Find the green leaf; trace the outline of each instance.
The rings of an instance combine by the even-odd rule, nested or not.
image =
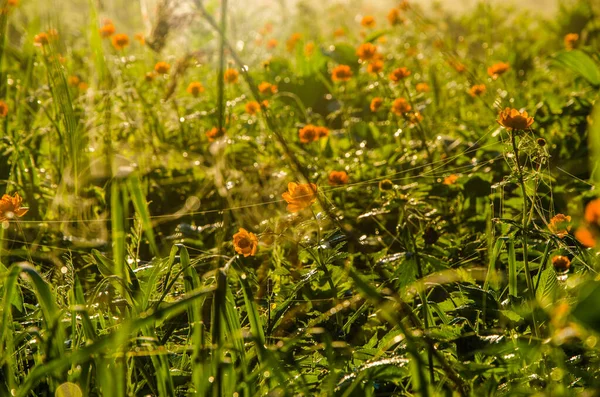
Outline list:
[[[595,86],[600,85],[600,69],[593,59],[591,58],[584,52],[579,50],[572,50],[570,51],[562,51],[555,55],[554,59],[555,63],[570,69],[584,78],[591,84]]]

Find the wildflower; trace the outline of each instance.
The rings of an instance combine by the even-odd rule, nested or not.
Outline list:
[[[390,25],[395,26],[399,24],[404,22],[404,18],[400,15],[400,10],[395,8],[392,8],[387,15],[388,23],[389,21]]]
[[[534,121],[533,117],[529,117],[527,111],[520,112],[516,109],[512,109],[507,107],[499,114],[499,118],[497,121],[498,123],[506,128],[509,128],[515,130],[523,130],[530,127]]]
[[[261,94],[273,94],[277,93],[278,89],[278,87],[277,86],[267,82],[263,82],[258,85],[258,89]]]
[[[571,229],[570,223],[572,218],[563,214],[558,214],[553,217],[548,225],[548,229],[559,238],[562,238],[568,235],[568,234]]]
[[[391,72],[389,76],[390,80],[394,82],[398,82],[409,76],[412,73],[405,67],[400,67],[402,68],[398,68]]]
[[[584,217],[585,217],[586,222],[596,225],[600,225],[600,199],[595,199],[591,201],[586,205],[585,213]]]
[[[450,66],[454,68],[458,73],[464,73],[466,70],[466,66],[462,63],[456,60],[453,60],[449,61]]]
[[[428,84],[426,83],[418,83],[416,86],[416,91],[420,93],[425,93],[430,91],[430,88]]]
[[[287,210],[293,213],[297,212],[312,205],[316,200],[317,187],[314,183],[300,184],[293,182],[288,183],[288,191],[282,194],[283,199],[288,203]]]
[[[0,101],[0,117],[6,117],[8,114],[9,109],[7,104],[5,101],[1,100]]]
[[[129,45],[129,39],[128,35],[124,34],[117,34],[112,37],[112,43],[113,47],[117,50],[122,50],[127,46]]]
[[[587,247],[592,247],[596,246],[596,240],[594,234],[586,227],[581,227],[576,230],[575,235],[576,239],[583,245]]]
[[[67,80],[68,84],[72,86],[78,86],[80,82],[80,78],[78,76],[74,75],[70,76],[69,76]]]
[[[460,177],[456,174],[452,174],[444,178],[443,184],[448,185],[452,185],[456,183],[459,178]]]
[[[329,136],[329,129],[325,127],[321,126],[317,126],[316,129],[318,138],[324,138]]]
[[[205,133],[210,143],[223,136],[224,136],[225,132],[224,128],[221,128],[220,130],[216,127],[215,127]]]
[[[81,81],[77,86],[80,91],[87,91],[89,87],[89,86],[86,82]]]
[[[233,239],[233,243],[235,251],[239,254],[245,256],[243,257],[253,256],[257,253],[258,247],[258,240],[257,236],[253,233],[249,232],[243,228],[239,228],[238,233],[234,234]]]
[[[537,144],[541,147],[547,146],[546,145],[547,143],[545,139],[543,138],[538,138],[536,141]]]
[[[304,52],[305,56],[310,57],[313,55],[315,48],[315,44],[314,42],[310,42],[305,45]]]
[[[233,84],[238,82],[239,72],[235,69],[226,69],[224,73],[224,81],[227,83]]]
[[[299,132],[299,138],[302,143],[309,143],[315,141],[319,139],[319,134],[318,127],[311,124],[309,124],[300,129]]]
[[[275,39],[270,39],[267,43],[267,48],[272,49],[276,48],[278,44],[278,41]]]
[[[186,91],[190,94],[196,97],[205,90],[204,86],[199,82],[195,81],[192,81],[188,86]]]
[[[339,37],[342,37],[346,34],[344,29],[343,28],[339,28],[335,30],[333,34],[335,38]]]
[[[398,98],[393,102],[391,111],[397,115],[402,115],[409,112],[412,108],[410,104],[403,98]]]
[[[472,95],[470,96],[475,97],[480,96],[484,94],[486,90],[486,86],[483,84],[475,84],[477,85],[473,85],[469,90],[469,95]]]
[[[359,58],[364,61],[368,61],[373,60],[376,56],[378,51],[376,46],[371,43],[363,43],[358,48],[356,53]]]
[[[21,217],[28,212],[28,208],[24,207],[21,207],[22,201],[22,197],[18,193],[14,193],[13,197],[7,194],[3,195],[0,201],[0,221],[5,221],[13,219],[16,217]]]
[[[423,117],[421,113],[419,112],[410,112],[412,113],[408,113],[407,118],[410,124],[413,125],[417,124],[423,121]]]
[[[288,51],[288,52],[292,52],[295,48],[297,43],[302,37],[303,36],[299,33],[293,33],[290,37],[286,42],[286,47]]]
[[[34,36],[34,44],[39,47],[44,46],[49,44],[49,38],[47,33],[42,32]]]
[[[169,72],[171,65],[165,62],[160,62],[156,63],[154,69],[158,74],[166,74]]]
[[[388,191],[393,189],[394,185],[392,181],[388,179],[384,179],[379,182],[379,189],[382,191]]]
[[[105,23],[99,30],[100,34],[102,38],[106,38],[110,37],[114,34],[116,30],[114,25],[111,23]]]
[[[245,108],[246,113],[253,115],[259,112],[261,108],[260,104],[258,102],[254,101],[249,101],[251,102],[246,103]]]
[[[141,46],[145,45],[145,37],[143,33],[137,33],[134,35],[134,39],[139,42]]]
[[[491,66],[487,69],[488,75],[494,79],[494,80],[506,72],[510,69],[510,65],[508,63],[500,62]]]
[[[349,178],[347,173],[344,171],[331,171],[328,177],[328,181],[331,186],[343,185],[348,183]]]
[[[383,70],[383,61],[379,60],[374,60],[373,62],[369,63],[367,67],[367,71],[372,74],[377,74]]]
[[[146,82],[151,82],[153,81],[155,77],[155,73],[153,71],[151,72],[147,72],[144,77]]]
[[[372,28],[376,25],[375,20],[373,16],[364,16],[361,21],[361,24],[363,27]]]
[[[347,65],[340,65],[336,67],[335,67],[332,72],[332,80],[335,81],[342,81],[344,82],[350,80],[353,74],[352,73],[351,68]]]
[[[380,97],[377,97],[373,98],[370,104],[370,110],[373,112],[377,112],[381,107],[383,103],[383,99]]]
[[[575,48],[575,44],[579,39],[579,35],[576,33],[570,33],[564,36],[564,42],[565,48],[569,51]]]
[[[570,267],[571,263],[568,257],[560,255],[552,257],[552,264],[554,268],[557,273],[566,273]]]

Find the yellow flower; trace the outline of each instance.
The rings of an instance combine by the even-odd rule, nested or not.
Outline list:
[[[533,117],[529,117],[527,111],[520,112],[516,109],[512,109],[507,107],[499,114],[499,118],[497,121],[498,123],[506,128],[509,128],[515,130],[524,130],[528,128],[532,125],[534,121]]]
[[[398,98],[393,102],[391,111],[397,115],[402,115],[409,112],[412,108],[410,104],[403,98]]]
[[[346,65],[339,65],[332,70],[332,80],[335,81],[340,81],[344,82],[350,80],[351,76],[353,75],[350,67]]]
[[[239,72],[235,69],[226,69],[224,73],[224,82],[232,84],[237,83],[239,75]]]
[[[258,247],[258,240],[257,236],[253,233],[249,232],[243,228],[239,228],[238,233],[234,234],[233,239],[233,243],[235,251],[239,254],[245,256],[243,257],[253,256],[257,253]]]
[[[291,181],[288,185],[288,191],[282,194],[283,199],[288,203],[287,210],[294,213],[311,206],[316,200],[317,187],[314,183],[307,184],[299,184]]]
[[[452,174],[444,178],[443,184],[448,185],[452,185],[456,183],[459,178],[460,177],[456,174]]]
[[[0,101],[0,117],[6,117],[8,114],[9,109],[7,104],[5,101],[1,100]]]
[[[21,217],[28,212],[28,208],[24,207],[21,207],[22,199],[18,193],[14,193],[13,197],[7,194],[3,195],[0,201],[0,221],[5,221],[14,219],[16,217]]]
[[[165,62],[160,62],[156,63],[154,69],[158,74],[166,74],[169,72],[171,65]]]
[[[363,43],[358,48],[356,53],[359,58],[364,61],[368,61],[373,60],[376,56],[378,51],[376,46],[371,43]]]
[[[112,43],[113,47],[117,50],[122,50],[127,46],[129,45],[129,39],[128,35],[124,34],[117,34],[112,37]]]
[[[570,33],[564,36],[564,44],[566,49],[570,51],[570,50],[574,49],[575,45],[575,44],[579,39],[579,35],[576,33]]]
[[[204,92],[205,88],[203,86],[200,82],[194,81],[189,84],[186,91],[190,94],[196,97],[201,93]]]
[[[480,96],[484,94],[486,90],[486,86],[483,84],[476,84],[478,85],[473,85],[469,90],[469,96],[470,94],[473,98],[474,97]]]
[[[416,86],[416,91],[420,93],[430,92],[430,88],[428,84],[426,83],[418,83]]]
[[[562,238],[568,235],[568,234],[571,229],[570,223],[572,218],[563,214],[558,214],[553,217],[548,225],[548,229],[559,238]]]
[[[488,75],[494,79],[494,80],[506,72],[510,69],[510,65],[508,63],[500,62],[491,66],[487,69]]]

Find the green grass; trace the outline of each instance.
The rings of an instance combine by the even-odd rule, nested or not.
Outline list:
[[[139,4],[84,2],[48,5],[36,0],[22,0],[18,6],[0,1],[0,49],[0,99],[8,105],[7,115],[0,118],[0,193],[21,195],[28,213],[14,218],[8,195],[0,205],[0,396],[372,396],[593,395],[599,388],[600,279],[596,247],[589,247],[581,231],[600,237],[600,223],[595,215],[599,162],[600,8],[588,0],[561,2],[553,15],[482,3],[459,14],[395,2],[378,4],[299,1],[295,8],[240,6],[236,1],[196,0],[191,9],[169,13],[162,1],[142,44],[133,36],[144,30]],[[292,214],[282,196],[290,182],[316,184],[318,193],[304,209]],[[506,107],[527,111],[534,121],[530,128],[510,129],[496,122]],[[359,44],[373,42],[382,56],[383,71],[373,75],[356,53]],[[235,253],[234,236],[242,228],[258,236],[258,252],[246,256]],[[98,32],[107,17],[131,42],[120,51]],[[327,135],[304,144],[298,131],[308,125],[327,127]],[[566,236],[553,229],[555,214],[570,215]],[[507,72],[493,79],[486,69],[499,61],[511,64]],[[345,82],[331,78],[338,65],[348,65],[353,75]],[[405,98],[412,110],[397,115],[391,105],[396,98]],[[400,66],[412,73],[396,85],[387,77]],[[404,22],[390,26],[385,15],[397,6]],[[185,91],[190,82],[200,81],[206,90],[196,97]],[[329,183],[331,171],[346,171],[348,183]],[[35,35],[57,29],[46,45],[34,45]],[[152,73],[159,60],[172,65],[167,74]],[[226,68],[240,72],[236,83],[224,82]],[[373,11],[375,27],[361,27],[361,18]],[[261,111],[251,115],[245,108],[250,101],[261,102]],[[556,267],[558,255],[570,259],[568,271]],[[579,33],[573,48],[566,48],[564,36]],[[223,127],[225,135],[211,140],[206,132]],[[487,87],[480,96],[468,94],[476,83]],[[260,90],[262,81],[278,86],[276,92]],[[375,97],[384,99],[376,113],[369,106]]]

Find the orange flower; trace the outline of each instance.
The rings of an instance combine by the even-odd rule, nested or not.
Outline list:
[[[134,35],[134,39],[138,41],[142,46],[145,45],[145,37],[143,33],[137,33]]]
[[[192,81],[188,86],[186,91],[190,94],[196,97],[201,93],[204,92],[205,89],[201,83],[196,81]]]
[[[128,35],[124,34],[117,34],[112,37],[112,43],[113,47],[117,50],[122,50],[127,46],[129,45],[129,39]]]
[[[377,112],[381,107],[383,103],[383,99],[380,97],[377,97],[373,98],[370,104],[370,110],[373,112]]]
[[[391,111],[397,115],[402,115],[408,112],[412,109],[411,105],[403,98],[398,98],[393,102]]]
[[[232,68],[225,70],[224,75],[224,81],[227,83],[233,84],[238,82],[239,72],[235,69],[230,69]]]
[[[309,143],[315,141],[319,139],[320,135],[319,127],[316,126],[311,124],[309,124],[300,129],[299,132],[299,138],[302,143]]]
[[[454,68],[458,73],[464,73],[466,70],[466,66],[462,63],[456,60],[453,60],[449,61],[450,66]]]
[[[456,174],[452,174],[444,178],[443,184],[448,185],[452,185],[456,183],[459,178],[460,177]]]
[[[302,37],[303,36],[299,33],[293,33],[290,37],[286,42],[286,47],[288,51],[288,52],[292,52],[295,48],[297,43]]]
[[[494,80],[506,72],[510,69],[510,65],[508,63],[500,62],[491,66],[487,69],[488,75],[494,79]]]
[[[245,108],[246,113],[253,115],[259,112],[261,108],[260,104],[258,102],[254,101],[249,101],[251,102],[246,103]]]
[[[586,222],[596,225],[600,225],[600,199],[595,199],[591,201],[586,205],[585,213],[584,217],[585,217]]]
[[[165,74],[169,73],[170,67],[171,67],[170,64],[161,61],[161,62],[156,63],[154,69],[158,74]]]
[[[469,90],[469,95],[472,95],[470,96],[475,97],[480,96],[484,94],[486,90],[486,86],[483,84],[479,84],[477,85],[473,85]]]
[[[422,120],[423,122],[423,117],[421,113],[419,112],[410,112],[412,113],[408,113],[407,118],[410,124],[413,125],[420,123]]]
[[[278,87],[277,86],[267,82],[263,82],[258,85],[258,89],[261,94],[274,94],[278,91]]]
[[[100,34],[102,38],[107,38],[111,36],[115,33],[116,30],[114,25],[111,23],[105,23],[99,30]]]
[[[368,64],[367,71],[372,74],[377,74],[383,70],[383,61],[379,60],[374,60],[374,61]]]
[[[572,218],[563,214],[558,214],[553,217],[548,225],[548,229],[559,238],[562,238],[568,235],[568,234],[571,229],[570,223]]]
[[[570,33],[564,36],[564,44],[566,49],[570,51],[570,50],[574,49],[575,45],[575,44],[579,39],[579,35],[576,33]]]
[[[340,81],[344,82],[350,80],[353,74],[350,67],[347,65],[340,65],[336,67],[335,67],[332,72],[332,80],[335,81]]]
[[[47,33],[42,32],[34,36],[34,44],[37,46],[44,46],[49,44],[49,38]]]
[[[596,246],[596,240],[594,234],[586,227],[581,227],[576,230],[575,235],[576,239],[583,245],[587,247],[592,247]]]
[[[21,217],[28,212],[28,208],[24,207],[21,207],[22,202],[22,198],[18,193],[14,193],[12,197],[10,195],[6,194],[3,195],[0,201],[0,221],[5,221],[14,219],[16,217]]]
[[[250,232],[243,228],[239,228],[238,233],[234,234],[233,239],[233,243],[235,251],[239,254],[245,256],[243,257],[253,256],[257,253],[258,247],[258,239],[256,235]]]
[[[390,80],[394,82],[398,82],[403,79],[409,76],[410,76],[411,72],[405,67],[400,67],[402,68],[398,68],[391,72],[389,76]]]
[[[279,42],[275,39],[270,39],[267,43],[267,48],[272,49],[277,47],[278,43]]]
[[[499,118],[497,121],[498,123],[506,128],[509,128],[515,130],[524,130],[532,125],[534,121],[533,117],[529,117],[527,111],[520,112],[516,109],[512,109],[507,107],[499,114]]]
[[[387,15],[388,22],[393,26],[397,25],[404,22],[404,18],[401,15],[399,10],[395,8],[392,8]]]
[[[418,83],[416,86],[416,91],[420,93],[430,92],[430,88],[428,84],[426,83]]]
[[[8,0],[7,4],[14,7],[18,6],[19,2],[19,0]]]
[[[221,137],[225,135],[225,131],[222,127],[220,131],[217,127],[215,127],[205,133],[210,143]]]
[[[70,76],[69,76],[67,80],[69,85],[74,86],[78,86],[80,82],[80,78],[78,76],[74,75]]]
[[[333,34],[335,38],[339,37],[342,37],[346,34],[344,29],[343,28],[339,28],[335,30]]]
[[[310,57],[313,55],[315,48],[315,43],[313,42],[309,42],[305,45],[304,52],[305,56]]]
[[[344,171],[331,171],[328,177],[328,181],[331,186],[343,185],[348,183],[349,178],[347,173]]]
[[[363,27],[372,28],[376,25],[375,20],[373,16],[364,16],[361,21],[361,24]]]
[[[314,183],[306,184],[299,184],[291,181],[288,185],[288,191],[282,194],[283,199],[288,203],[287,210],[294,213],[311,206],[316,200],[317,187]]]
[[[329,129],[325,127],[321,126],[317,126],[316,129],[318,136],[318,138],[324,138],[329,136]]]
[[[359,58],[364,61],[368,61],[372,60],[376,57],[377,53],[378,50],[376,46],[371,43],[363,43],[358,48],[356,53]]]
[[[552,257],[552,264],[554,268],[557,273],[563,273],[567,272],[570,267],[571,263],[568,257],[560,255]]]
[[[7,104],[5,101],[1,100],[0,101],[0,117],[6,117],[8,114],[9,109]]]

